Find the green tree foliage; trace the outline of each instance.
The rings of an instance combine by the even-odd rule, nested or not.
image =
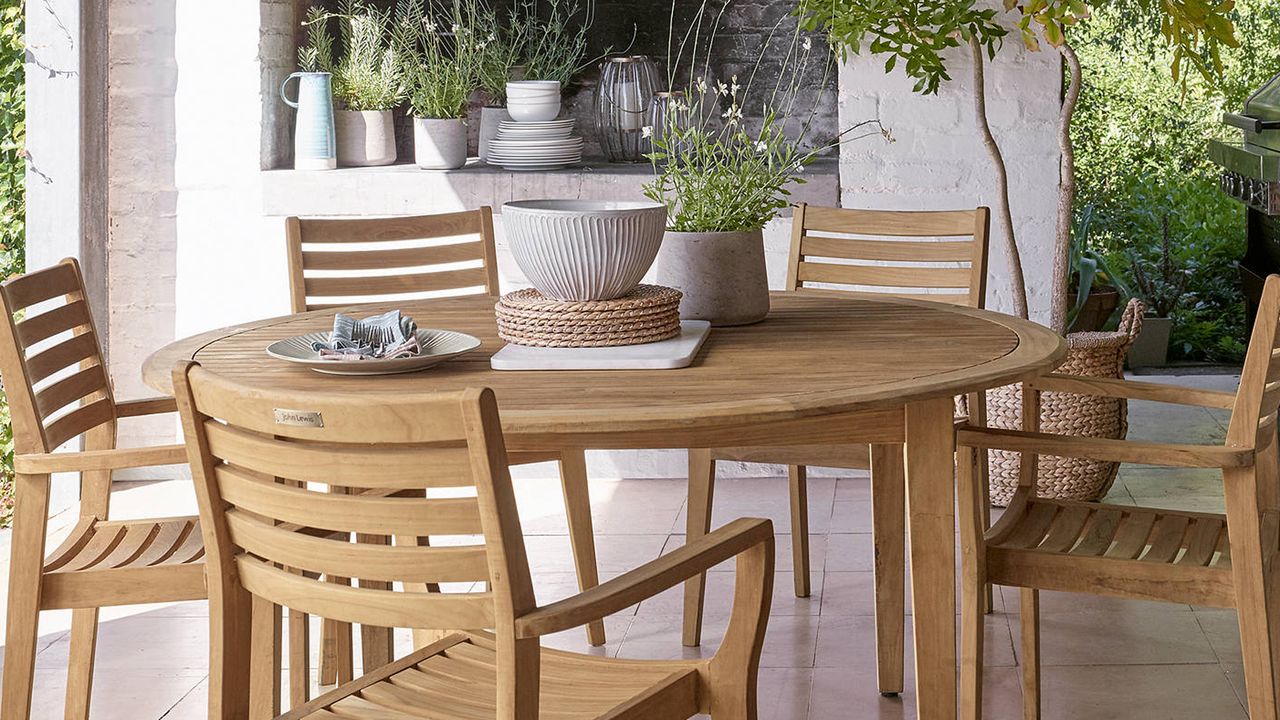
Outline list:
[[[25,270],[25,119],[24,24],[22,0],[0,0],[0,277],[7,277]],[[8,526],[12,513],[13,453],[13,437],[7,404],[0,395],[0,526]]]
[[[1235,263],[1244,251],[1244,208],[1217,191],[1217,169],[1206,160],[1205,139],[1230,133],[1220,122],[1223,110],[1241,108],[1247,96],[1280,69],[1280,7],[1271,0],[1239,0],[1230,13],[1237,25],[1238,47],[1222,49],[1218,56],[1222,72],[1212,85],[1197,74],[1172,75],[1168,70],[1177,52],[1150,31],[1153,14],[1140,8],[1119,6],[1095,7],[1093,19],[1071,32],[1084,71],[1084,87],[1072,130],[1079,192],[1076,208],[1095,207],[1091,240],[1117,268],[1129,268],[1134,261],[1153,267],[1160,259],[1163,229],[1168,222],[1173,260],[1190,273],[1185,296],[1174,308],[1173,358],[1230,362],[1241,358],[1247,334]]]

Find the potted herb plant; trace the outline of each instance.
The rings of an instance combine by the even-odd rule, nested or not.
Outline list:
[[[1166,364],[1170,337],[1173,325],[1173,312],[1187,295],[1187,289],[1190,277],[1190,270],[1182,266],[1175,257],[1169,226],[1169,218],[1167,214],[1161,218],[1161,243],[1159,260],[1155,262],[1155,273],[1149,272],[1153,262],[1130,252],[1131,270],[1134,284],[1148,307],[1148,312],[1139,335],[1130,350],[1128,358],[1131,367],[1158,367]]]
[[[345,166],[376,166],[394,163],[397,157],[392,110],[403,101],[401,74],[398,59],[390,46],[391,13],[357,0],[343,0],[337,15],[329,14],[319,7],[311,7],[307,14],[308,42],[299,51],[299,63],[303,70],[332,73],[334,97],[338,105],[334,112],[337,164]],[[328,26],[335,18],[339,26],[340,57],[335,58],[334,39]]]
[[[643,134],[653,142],[652,162],[657,176],[643,188],[647,197],[668,207],[668,228],[656,262],[658,283],[682,290],[681,318],[709,320],[713,326],[743,325],[761,321],[769,312],[769,291],[764,252],[763,228],[780,210],[787,207],[791,184],[804,182],[800,174],[828,146],[804,150],[812,109],[797,104],[795,95],[803,89],[802,70],[813,58],[812,40],[797,29],[788,46],[771,50],[788,61],[775,88],[773,81],[758,97],[734,75],[721,81],[698,76],[682,96],[671,99],[662,128],[643,127]],[[838,144],[860,129],[879,123],[871,120],[848,129],[832,142]],[[743,109],[763,108],[763,116],[746,123]],[[833,64],[829,51],[819,57],[829,73]],[[694,61],[690,65],[701,70],[707,66]]]
[[[394,45],[402,63],[406,91],[413,116],[415,161],[420,168],[441,170],[459,168],[466,164],[468,144],[466,118],[470,96],[475,84],[478,39],[474,14],[466,12],[462,0],[454,0],[451,4],[425,5],[422,0],[401,0],[397,12]]]
[[[509,24],[516,39],[518,65],[523,67],[523,78],[506,82],[507,109],[512,119],[522,122],[550,121],[556,118],[560,111],[562,90],[582,68],[586,50],[588,32],[594,21],[594,1],[588,0],[584,8],[575,0],[548,0],[544,9],[534,0],[524,0],[513,9]]]

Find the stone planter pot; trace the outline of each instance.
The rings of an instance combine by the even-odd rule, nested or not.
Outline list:
[[[425,169],[443,170],[460,168],[466,164],[468,141],[465,120],[455,119],[414,118],[414,141],[415,161],[418,166]]]
[[[561,87],[559,81],[551,80],[520,80],[507,83],[507,109],[512,119],[518,122],[542,122],[554,120],[558,117],[561,107]]]
[[[1134,341],[1128,353],[1128,363],[1131,368],[1154,367],[1164,366],[1167,362],[1170,335],[1173,322],[1171,318],[1157,317],[1146,317],[1143,322],[1141,331]]]
[[[657,283],[682,290],[681,319],[709,320],[713,326],[729,326],[750,324],[763,320],[769,311],[769,292],[762,230],[735,232],[666,232],[656,263]]]
[[[478,156],[481,162],[487,162],[488,154],[488,143],[498,135],[500,122],[512,120],[506,107],[486,107],[481,108],[480,115],[478,149]]]
[[[335,114],[337,161],[339,166],[359,167],[388,165],[394,163],[397,158],[393,116],[391,111],[360,111],[338,110]]]

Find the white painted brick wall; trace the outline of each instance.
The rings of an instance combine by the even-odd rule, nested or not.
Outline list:
[[[948,66],[954,81],[943,86],[935,97],[912,93],[912,82],[901,71],[885,74],[881,57],[855,57],[840,69],[840,113],[842,127],[877,116],[892,132],[896,142],[888,145],[874,138],[850,144],[841,152],[841,193],[844,206],[895,209],[958,209],[985,205],[996,208],[995,180],[974,122],[971,66],[966,48],[952,53]],[[1049,258],[1053,240],[1060,157],[1057,149],[1056,128],[1060,89],[1059,57],[1056,52],[1029,53],[1011,39],[987,69],[988,116],[1009,168],[1012,207],[1034,319],[1045,320],[1049,305]],[[1012,311],[1008,269],[998,223],[993,216],[988,307],[1004,311]]]
[[[177,145],[174,99],[179,74],[173,50],[176,24],[173,2],[165,0],[114,0],[110,6],[111,47],[110,72],[110,235],[108,247],[108,320],[106,338],[109,366],[117,397],[124,399],[155,395],[140,381],[140,363],[149,353],[174,338],[176,270],[177,189],[174,183],[174,163]],[[132,445],[174,441],[176,433],[172,415],[121,422],[121,444]],[[171,469],[135,471],[131,476],[171,476]]]

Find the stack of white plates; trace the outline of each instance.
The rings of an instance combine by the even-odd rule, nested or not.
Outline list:
[[[541,122],[526,122],[504,121],[500,124],[498,134],[489,144],[487,162],[512,170],[547,170],[563,168],[580,162],[584,143],[582,138],[573,134],[575,122],[573,118]]]

